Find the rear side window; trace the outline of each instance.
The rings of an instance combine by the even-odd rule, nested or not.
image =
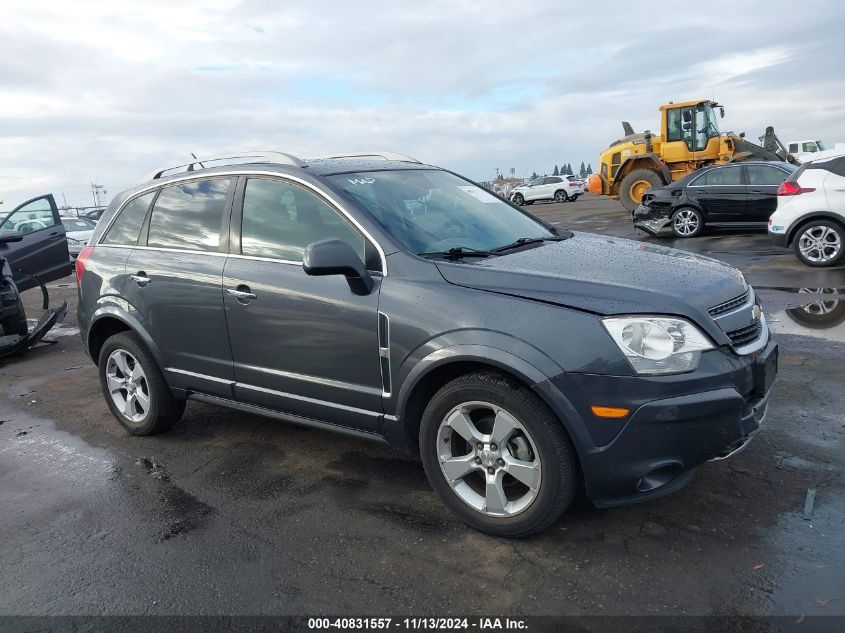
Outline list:
[[[798,151],[798,143],[791,143],[789,146],[789,150],[787,150],[791,153],[797,153]]]
[[[125,205],[106,233],[100,243],[106,245],[136,245],[140,230],[155,192],[151,192],[133,199]]]
[[[181,183],[163,188],[156,201],[151,215],[147,245],[151,247],[156,247],[203,251],[218,251],[227,194],[230,183],[230,179],[208,179]]]
[[[758,185],[762,186],[769,185],[780,185],[786,179],[789,174],[779,169],[773,167],[762,165],[747,165],[747,172],[749,185]]]
[[[339,239],[346,242],[355,249],[362,261],[366,261],[365,242],[362,236],[345,222],[336,211],[311,192],[303,188],[284,181],[264,179],[248,179],[244,195],[241,244],[242,254],[251,256],[272,258],[300,262],[306,246],[314,242],[327,239]]]

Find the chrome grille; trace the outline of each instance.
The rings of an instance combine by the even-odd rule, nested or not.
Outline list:
[[[755,320],[754,322],[747,326],[726,333],[735,347],[742,347],[751,343],[757,340],[761,334],[762,328],[762,322]]]
[[[748,301],[749,293],[751,291],[746,291],[745,293],[733,299],[713,307],[708,310],[709,314],[713,317],[717,317],[719,315],[730,311],[743,305]]]

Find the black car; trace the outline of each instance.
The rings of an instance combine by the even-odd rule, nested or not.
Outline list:
[[[565,510],[582,484],[595,504],[607,506],[653,498],[680,489],[700,463],[732,454],[746,443],[762,422],[777,367],[777,351],[755,293],[737,269],[715,260],[655,245],[570,231],[550,225],[454,173],[395,154],[326,157],[306,160],[283,154],[261,153],[208,159],[165,170],[115,198],[77,259],[78,317],[85,348],[98,367],[104,398],[119,423],[133,435],[164,431],[181,417],[187,400],[203,401],[418,451],[433,487],[451,509],[474,527],[499,535],[522,536],[544,529]],[[235,158],[251,158],[254,163],[232,164]]]
[[[634,227],[657,236],[664,228],[670,228],[676,237],[686,238],[700,235],[706,227],[765,228],[769,218],[777,207],[777,190],[779,185],[798,168],[786,162],[747,161],[705,168],[696,171],[668,185],[646,191],[641,204],[632,213]]]
[[[28,200],[14,209],[0,221],[0,358],[7,357],[35,344],[55,323],[64,317],[66,304],[50,311],[45,284],[68,275],[71,271],[65,228],[62,224],[54,197],[48,194]],[[29,328],[20,293],[40,285],[44,298],[44,314],[32,329]]]

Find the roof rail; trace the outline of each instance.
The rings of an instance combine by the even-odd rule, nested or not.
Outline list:
[[[152,173],[146,180],[160,179],[167,172],[181,169],[187,172],[196,171],[196,164],[201,169],[207,168],[204,163],[215,162],[232,161],[244,159],[258,159],[251,162],[258,162],[288,165],[298,167],[305,167],[306,163],[295,155],[273,151],[251,151],[249,152],[235,152],[217,156],[197,158],[190,162],[163,168]]]
[[[421,161],[403,154],[392,152],[348,152],[346,153],[337,153],[319,157],[324,159],[345,158],[368,157],[379,157],[386,160],[417,163]]]

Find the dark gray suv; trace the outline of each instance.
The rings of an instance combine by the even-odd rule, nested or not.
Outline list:
[[[648,244],[569,231],[549,225],[455,174],[396,154],[351,154],[304,161],[286,154],[258,153],[204,160],[162,171],[113,200],[76,264],[80,324],[85,347],[99,369],[105,399],[118,421],[133,435],[164,431],[179,419],[189,398],[418,450],[431,484],[450,508],[471,526],[499,535],[522,536],[544,529],[564,511],[580,486],[598,507],[649,499],[680,489],[701,462],[724,457],[742,448],[761,424],[777,369],[777,352],[754,292],[738,270],[711,259]]]

